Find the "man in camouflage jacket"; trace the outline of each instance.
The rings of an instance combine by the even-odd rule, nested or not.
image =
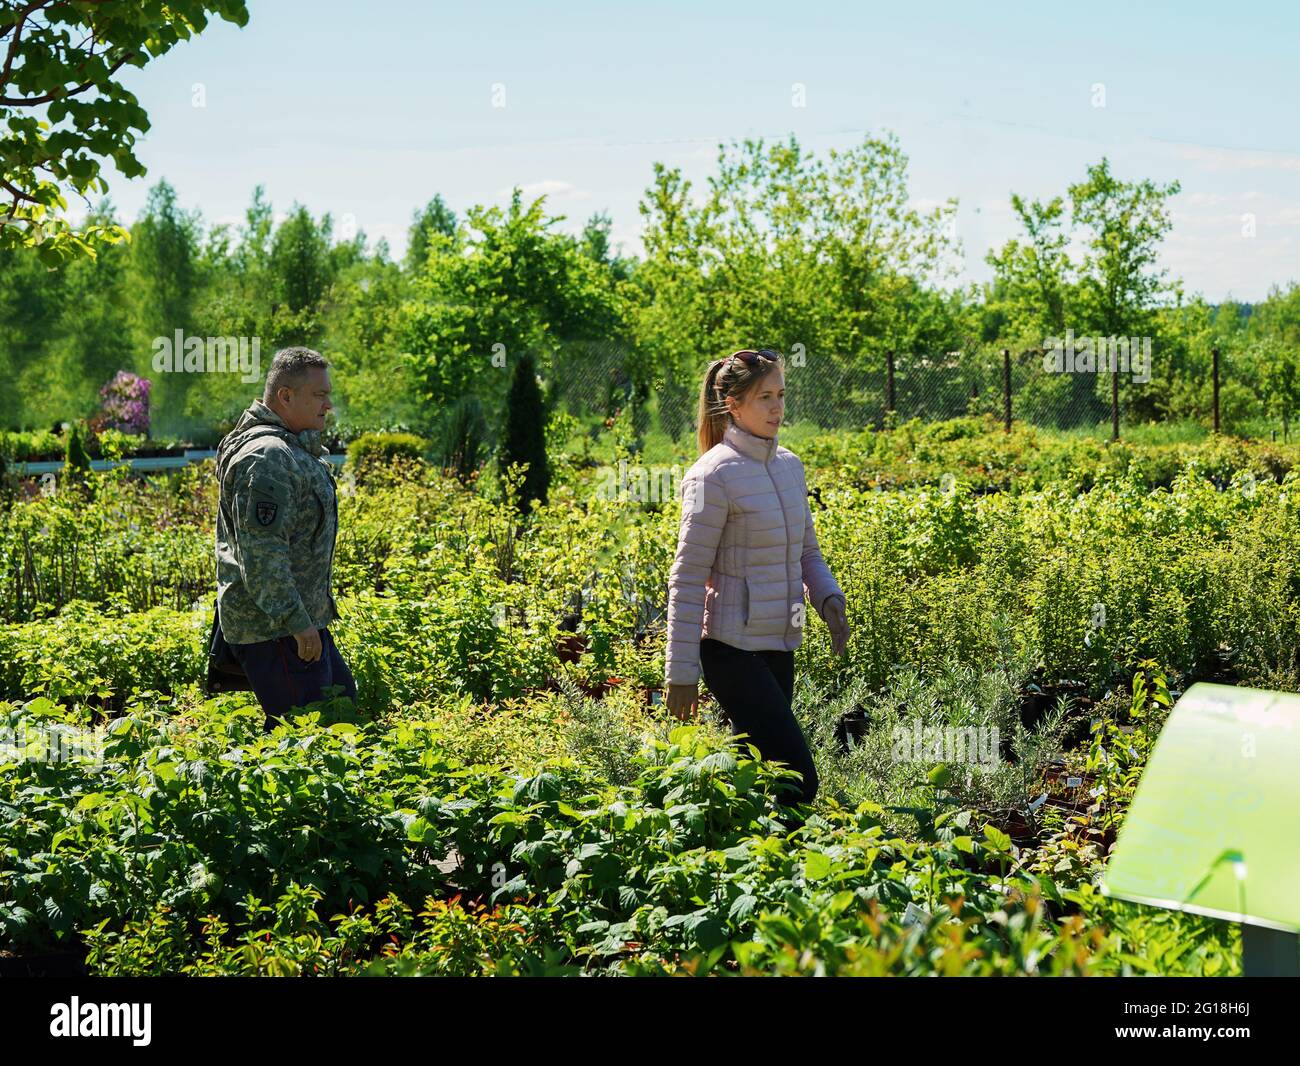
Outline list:
[[[263,398],[254,401],[219,445],[216,463],[220,492],[216,536],[219,629],[265,710],[267,729],[292,708],[323,698],[323,689],[335,684],[355,700],[356,685],[327,628],[338,614],[330,583],[337,528],[337,496],[333,473],[319,441],[331,403],[326,360],[308,348],[288,348],[277,353],[268,371]]]

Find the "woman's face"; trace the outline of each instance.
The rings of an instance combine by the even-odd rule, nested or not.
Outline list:
[[[770,438],[776,435],[784,415],[784,399],[785,393],[783,371],[779,366],[769,372],[740,404],[734,397],[727,397],[727,404],[733,418],[741,428],[757,436]]]

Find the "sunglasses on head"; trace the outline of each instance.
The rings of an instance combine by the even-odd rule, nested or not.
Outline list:
[[[728,367],[733,360],[738,358],[750,366],[754,366],[760,357],[769,360],[777,360],[780,354],[771,349],[761,349],[759,350],[743,350],[733,353],[728,360]]]

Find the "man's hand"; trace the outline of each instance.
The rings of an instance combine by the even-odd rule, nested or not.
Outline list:
[[[824,618],[832,637],[832,653],[838,656],[844,653],[850,634],[850,628],[847,622],[845,610],[845,601],[842,596],[836,595],[830,597],[824,605]]]
[[[313,662],[318,660],[322,653],[322,642],[318,628],[311,627],[293,634],[297,645],[297,651],[299,658],[306,662]]]
[[[667,706],[671,714],[680,721],[688,721],[698,713],[698,683],[689,685],[667,685]]]

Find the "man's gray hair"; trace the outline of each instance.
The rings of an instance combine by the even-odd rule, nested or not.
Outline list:
[[[280,350],[276,353],[267,374],[264,390],[263,402],[267,403],[274,398],[281,387],[295,389],[303,384],[311,368],[325,368],[329,365],[317,351],[304,347],[289,347]]]

